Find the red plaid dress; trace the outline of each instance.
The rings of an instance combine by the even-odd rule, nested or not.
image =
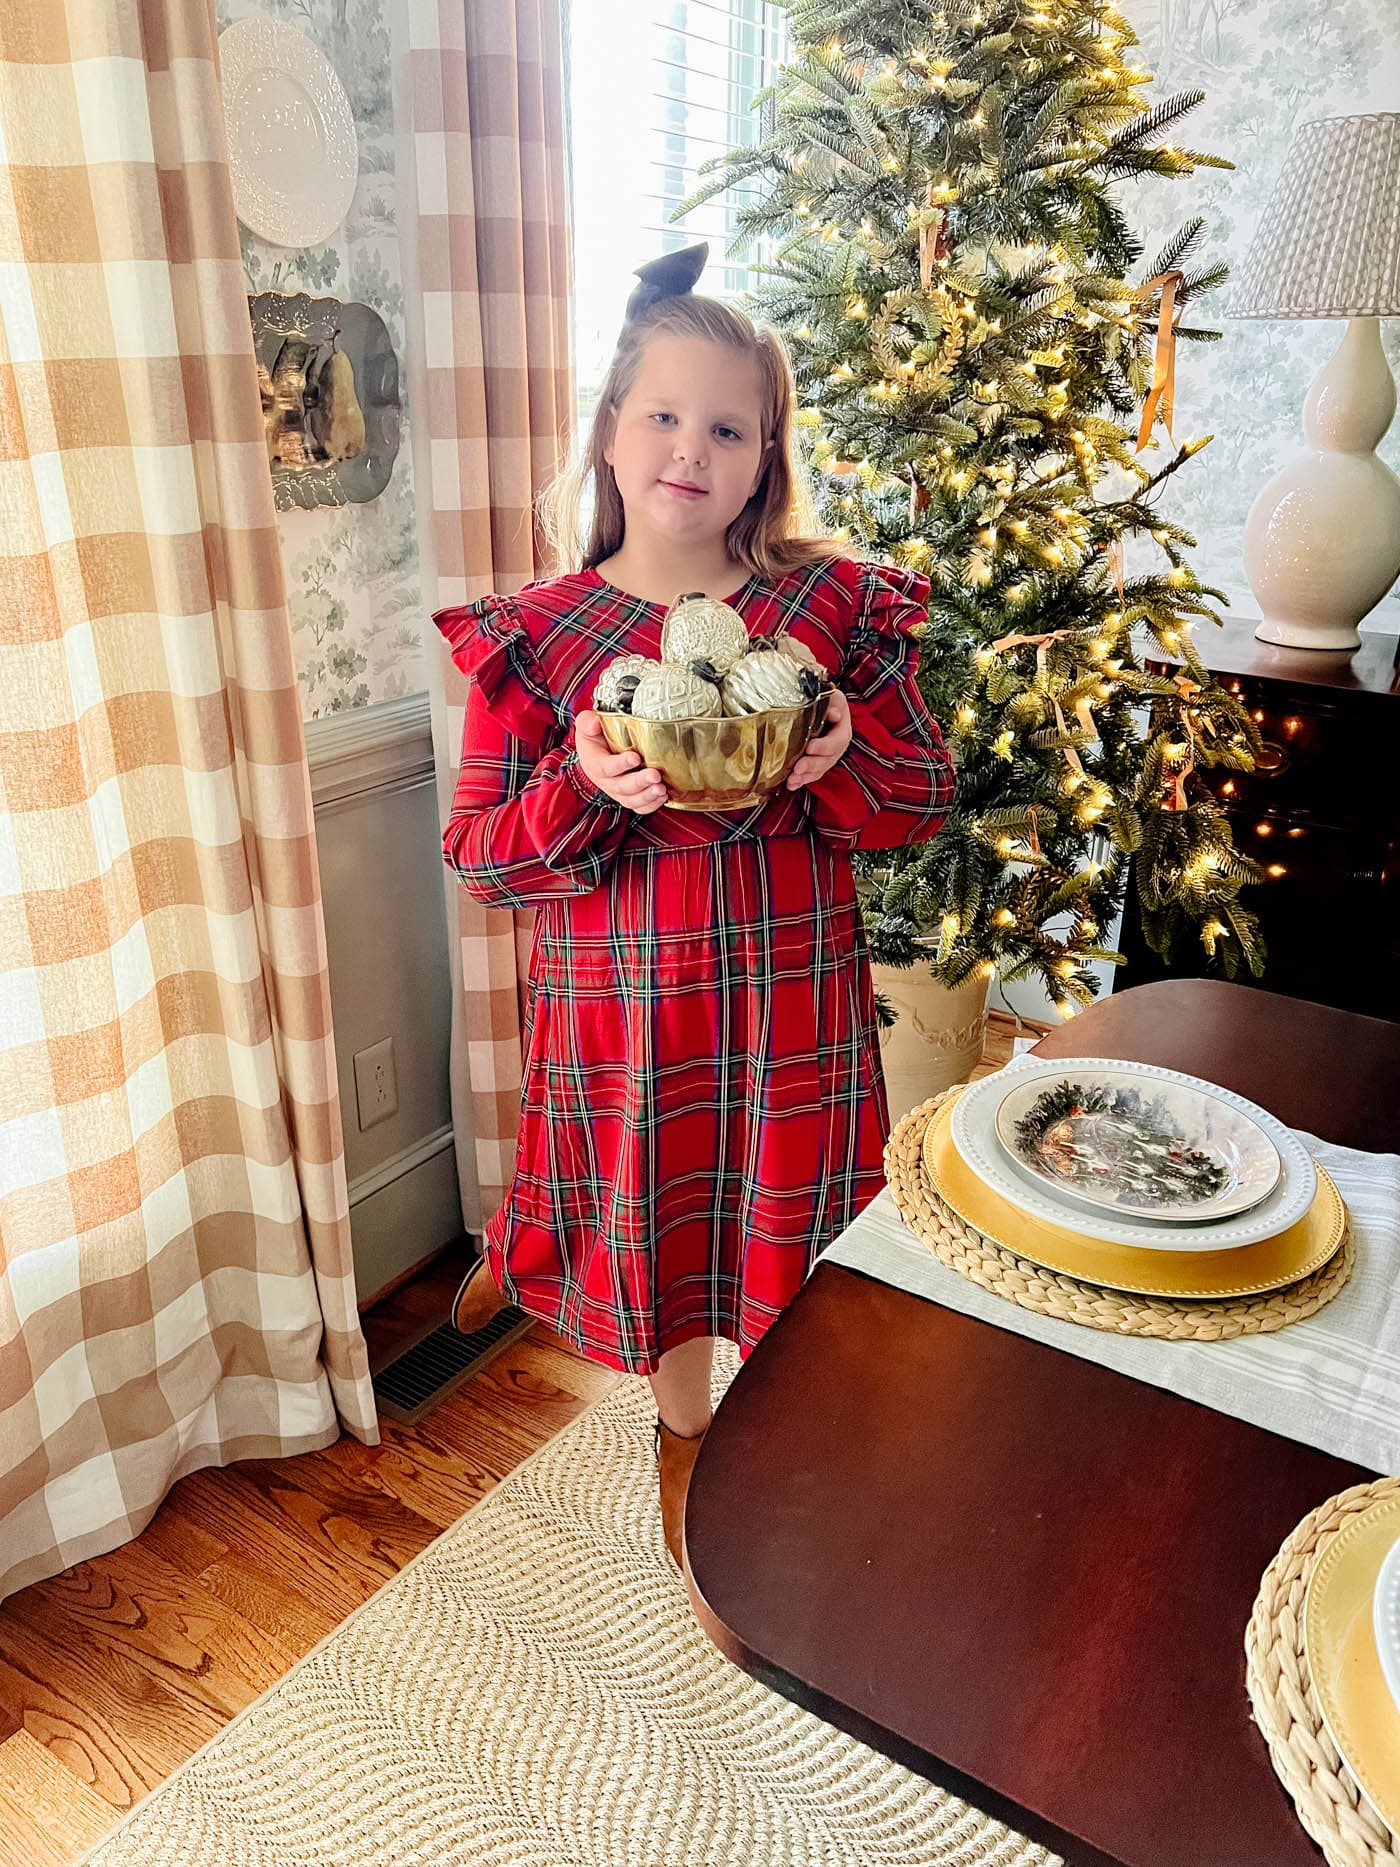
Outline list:
[[[658,656],[665,606],[628,596],[590,569],[435,614],[456,663],[470,677],[459,783],[444,841],[445,856],[473,898],[495,908],[535,907],[521,1117],[512,1187],[485,1231],[485,1257],[502,1291],[600,1363],[637,1374],[654,1371],[663,1352],[695,1336],[732,1338],[745,1358],[800,1287],[814,1259],[881,1188],[888,1122],[871,982],[848,852],[929,839],[942,824],[953,794],[952,764],[913,680],[928,581],[911,572],[838,559],[769,580],[753,578],[731,599],[755,636],[792,631],[831,669],[850,700],[855,735],[845,757],[816,785],[780,793],[744,813],[630,812],[595,787],[578,764],[571,725],[605,665],[624,651]]]

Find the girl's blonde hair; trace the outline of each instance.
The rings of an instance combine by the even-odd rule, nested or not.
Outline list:
[[[620,406],[633,385],[647,340],[660,333],[704,338],[727,345],[757,361],[762,389],[762,435],[769,445],[762,474],[753,495],[729,527],[725,539],[730,555],[756,576],[773,577],[801,566],[852,554],[845,541],[818,535],[810,490],[792,441],[794,383],[786,349],[777,330],[716,299],[684,293],[661,298],[625,324],[601,389],[588,440],[580,456],[557,477],[540,501],[541,518],[560,569],[591,568],[617,551],[623,542],[626,516],[614,473],[604,456]],[[592,521],[586,547],[581,540],[580,513],[590,478],[593,486]]]

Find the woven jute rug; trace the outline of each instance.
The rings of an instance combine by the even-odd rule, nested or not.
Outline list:
[[[146,1799],[84,1858],[89,1867],[544,1867],[1033,1867],[1050,1867],[1058,1858],[776,1695],[727,1662],[700,1631],[662,1541],[652,1441],[655,1408],[646,1382],[626,1380],[531,1457]],[[737,1350],[723,1343],[716,1358],[716,1399],[737,1370]]]
[[[972,1228],[941,1200],[927,1170],[923,1150],[924,1132],[942,1106],[962,1092],[960,1085],[909,1110],[896,1125],[885,1148],[885,1173],[894,1199],[906,1223],[948,1268],[1024,1309],[1102,1331],[1171,1340],[1216,1341],[1273,1332],[1315,1314],[1339,1293],[1354,1268],[1355,1248],[1349,1229],[1335,1253],[1320,1269],[1279,1291],[1219,1299],[1153,1297],[1122,1292],[1043,1267]]]
[[[1301,1822],[1332,1867],[1395,1867],[1400,1861],[1400,1843],[1368,1803],[1328,1734],[1314,1690],[1304,1646],[1304,1601],[1312,1574],[1331,1541],[1359,1514],[1400,1492],[1400,1479],[1382,1478],[1353,1487],[1327,1500],[1299,1523],[1265,1572],[1245,1637],[1246,1677],[1256,1722],[1267,1743],[1274,1768],[1293,1800]]]

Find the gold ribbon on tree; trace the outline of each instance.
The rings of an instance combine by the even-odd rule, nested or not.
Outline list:
[[[1000,652],[1012,647],[1030,645],[1042,649],[1051,642],[1075,634],[1075,629],[1067,627],[1039,634],[1011,633],[993,641],[990,646],[993,651]],[[1039,671],[1045,673],[1045,666],[1038,653],[1037,659],[1040,666]]]
[[[1172,794],[1165,807],[1174,813],[1187,810],[1186,781],[1195,768],[1194,751],[1194,739],[1189,722],[1183,719],[1183,730],[1186,736],[1186,758],[1180,769],[1171,775]],[[1173,680],[1183,704],[1189,702],[1190,698],[1201,691],[1200,684],[1184,672],[1173,675]]]
[[[1118,536],[1107,547],[1108,562],[1113,578],[1116,592],[1121,609],[1125,600],[1125,560],[1122,539]]]
[[[1177,270],[1161,274],[1140,288],[1137,296],[1144,297],[1161,288],[1152,385],[1144,402],[1136,450],[1139,454],[1146,445],[1159,411],[1170,440],[1175,447],[1172,425],[1174,402],[1176,328],[1181,313],[1175,297],[1184,275]],[[1187,743],[1185,761],[1170,777],[1171,792],[1164,807],[1173,812],[1183,812],[1189,807],[1185,784],[1195,768],[1194,738],[1188,721],[1182,720]],[[1108,554],[1121,607],[1124,599],[1124,555],[1121,539],[1115,539]],[[1200,684],[1183,672],[1172,676],[1183,704],[1200,691]]]
[[[1173,446],[1172,423],[1174,400],[1176,353],[1176,327],[1179,320],[1177,292],[1185,276],[1180,270],[1172,270],[1158,275],[1137,289],[1136,297],[1147,298],[1160,288],[1161,295],[1155,347],[1153,381],[1143,405],[1136,450],[1140,453],[1147,445],[1159,411]]]
[[[1037,634],[1011,633],[994,641],[990,647],[996,652],[1023,645],[1035,646],[1038,677],[1049,687],[1048,648],[1051,642],[1074,635],[1076,631],[1069,627]],[[1079,728],[1090,738],[1097,737],[1097,728],[1086,696],[1081,696],[1074,709]],[[1062,747],[1068,767],[1082,779],[1088,776],[1075,746]],[[1068,729],[1058,697],[1051,693],[1050,697],[1059,732],[1067,735]],[[1033,848],[1038,855],[1039,850],[1033,839]]]
[[[946,222],[946,215],[936,207],[934,184],[928,183],[926,210],[937,211],[937,218],[926,224],[921,222],[918,234],[918,252],[920,283],[922,291],[927,292],[931,284],[934,266],[940,254],[940,247]]]
[[[1159,412],[1171,443],[1175,445],[1172,429],[1176,365],[1176,331],[1180,316],[1177,294],[1185,276],[1180,270],[1169,270],[1146,282],[1136,290],[1135,297],[1145,299],[1161,289],[1154,354],[1153,380],[1143,405],[1135,451],[1140,454],[1148,443]],[[1121,538],[1115,538],[1108,550],[1109,562],[1120,604],[1124,597],[1124,553]]]

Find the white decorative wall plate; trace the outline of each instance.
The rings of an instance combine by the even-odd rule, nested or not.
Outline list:
[[[312,246],[327,240],[345,218],[353,197],[357,176],[357,138],[349,100],[342,83],[325,56],[305,34],[279,21],[258,17],[237,21],[220,35],[222,89],[235,208],[240,220],[261,239],[283,246]]]

